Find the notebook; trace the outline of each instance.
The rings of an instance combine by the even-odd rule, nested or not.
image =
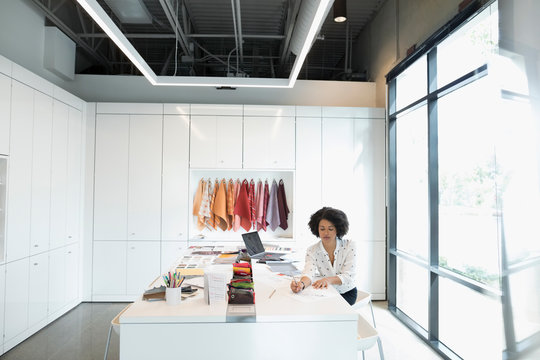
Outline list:
[[[249,255],[252,259],[273,260],[280,260],[282,256],[286,253],[280,253],[266,252],[259,236],[258,232],[250,232],[242,234],[242,237]]]

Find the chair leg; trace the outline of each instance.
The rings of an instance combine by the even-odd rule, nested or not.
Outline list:
[[[372,317],[372,319],[374,328],[376,328],[376,324],[375,321],[373,308],[371,300],[370,301],[369,303]]]
[[[107,360],[109,346],[110,342],[111,334],[113,328],[112,324],[111,324],[109,329],[107,341],[106,347],[105,351],[104,360]]]
[[[363,349],[362,352],[362,359],[365,360],[365,353]]]
[[[377,340],[378,348],[379,350],[380,360],[384,360],[384,355],[382,347],[382,343],[380,337]]]

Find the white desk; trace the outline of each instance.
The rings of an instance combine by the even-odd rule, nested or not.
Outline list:
[[[295,299],[289,287],[289,280],[280,278],[268,270],[265,265],[254,264],[254,278],[256,298],[256,322],[226,323],[226,303],[210,306],[205,303],[202,293],[187,299],[177,306],[169,306],[163,301],[150,302],[138,300],[120,317],[120,360],[152,359],[345,359],[357,359],[356,338],[357,314],[339,295],[311,301],[302,301]],[[273,289],[277,290],[270,299]],[[223,265],[230,269],[232,265]]]

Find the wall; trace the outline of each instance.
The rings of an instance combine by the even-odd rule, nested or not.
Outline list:
[[[371,83],[326,81],[298,81],[293,89],[239,89],[232,91],[198,87],[153,87],[143,77],[131,76],[115,76],[77,75],[74,81],[65,81],[43,67],[44,25],[44,16],[31,0],[0,1],[0,54],[60,87],[88,102],[146,102],[197,103],[300,105],[375,107],[375,84]]]
[[[360,34],[353,47],[353,54],[352,67],[361,71],[367,70],[368,80],[376,83],[376,97],[374,107],[386,107],[386,74],[396,65],[406,57],[407,50],[415,44],[419,45],[458,13],[458,6],[461,0],[387,0],[375,17]]]

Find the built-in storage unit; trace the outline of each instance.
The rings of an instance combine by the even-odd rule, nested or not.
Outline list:
[[[79,248],[81,239],[82,171],[85,127],[83,123],[84,102],[52,84],[11,62],[1,58],[0,77],[0,241],[1,266],[0,273],[1,305],[2,353],[7,351],[75,306],[80,302],[80,265]]]
[[[352,228],[347,236],[358,243],[359,287],[373,293],[375,299],[385,297],[385,218],[384,209],[385,153],[384,110],[368,108],[328,108],[316,106],[282,106],[183,104],[145,104],[99,103],[96,107],[96,126],[93,267],[92,299],[97,301],[130,300],[138,296],[142,288],[166,270],[172,261],[189,245],[202,241],[241,241],[241,234],[247,230],[197,229],[197,218],[193,213],[193,201],[200,180],[235,179],[273,182],[283,180],[289,209],[288,229],[260,231],[262,240],[271,243],[288,243],[302,248],[318,240],[307,228],[310,215],[322,206],[333,206],[344,210],[349,216]],[[114,285],[110,280],[110,274],[116,274]]]

